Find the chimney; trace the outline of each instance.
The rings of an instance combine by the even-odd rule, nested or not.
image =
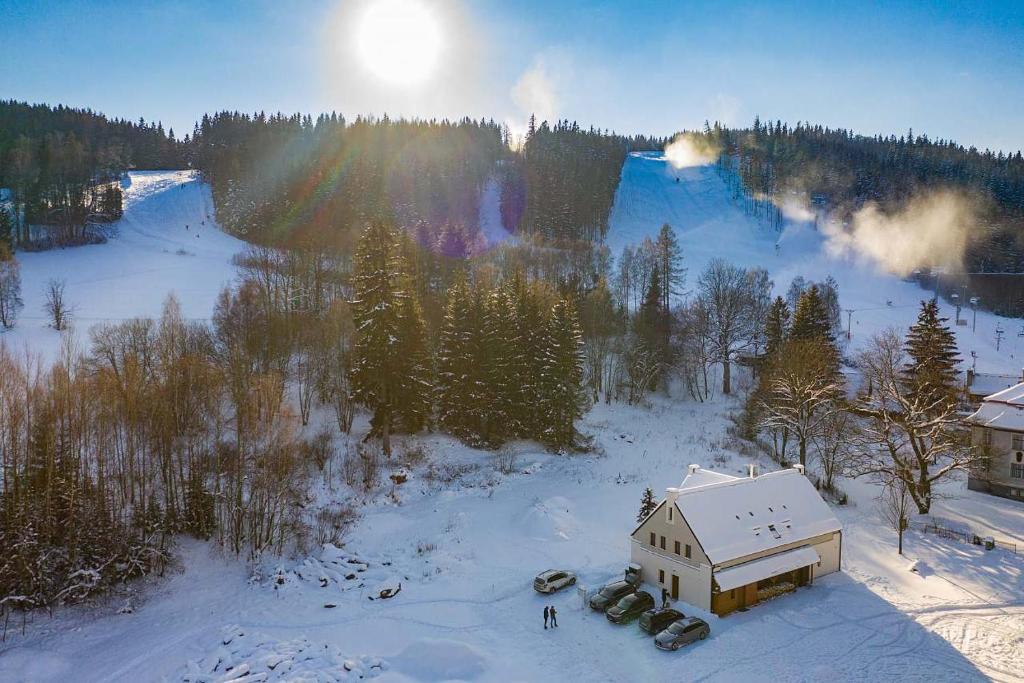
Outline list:
[[[680,490],[677,488],[666,488],[666,500],[668,505],[673,505],[678,498]]]
[[[688,467],[688,474],[693,474],[699,470],[700,469],[699,465],[695,464],[690,464]]]
[[[801,475],[805,475],[805,469],[804,465],[798,463],[793,465],[793,469],[797,470]]]
[[[753,479],[757,477],[757,465],[753,463],[747,464],[749,478]]]

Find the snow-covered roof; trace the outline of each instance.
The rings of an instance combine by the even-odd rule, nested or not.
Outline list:
[[[759,476],[739,478],[703,470],[691,472],[690,476],[700,473],[704,484],[688,486],[689,476],[682,487],[671,492],[676,496],[675,504],[693,532],[712,564],[718,564],[839,530],[842,526],[809,480],[796,468],[763,474]]]
[[[1010,386],[1002,388],[984,397],[984,402],[992,402],[1024,406],[1024,382],[1015,382]]]
[[[696,465],[691,465],[685,478],[678,488],[680,489],[691,488],[704,485],[734,480],[738,477],[730,475],[700,468]]]
[[[971,379],[968,389],[971,394],[985,396],[986,400],[991,399],[995,395],[1001,394],[1008,390],[1018,389],[1018,394],[1024,395],[1024,389],[1020,389],[1024,384],[1020,383],[1020,377],[1011,375],[996,374],[976,373]]]
[[[816,550],[810,546],[801,546],[790,550],[754,560],[719,571],[715,573],[715,579],[722,591],[729,590],[775,576],[790,571],[820,562],[820,557]]]
[[[1007,402],[997,402],[986,399],[978,410],[966,420],[980,426],[1004,430],[1024,432],[1024,404],[1018,404]]]

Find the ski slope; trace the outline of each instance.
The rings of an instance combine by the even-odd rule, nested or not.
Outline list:
[[[99,322],[159,316],[167,296],[174,293],[186,318],[209,319],[219,290],[237,275],[230,259],[245,248],[245,243],[221,231],[215,222],[210,188],[191,171],[150,171],[130,173],[124,183],[124,216],[112,225],[112,234],[107,243],[38,252],[18,252],[22,278],[22,295],[25,305],[16,327],[0,334],[0,342],[19,352],[24,346],[50,360],[59,352],[61,335],[51,328],[44,312],[45,289],[50,278],[66,281],[66,296],[73,309],[73,333],[79,344],[88,344],[88,329]]]
[[[831,274],[839,284],[840,306],[853,310],[850,349],[855,350],[876,332],[892,326],[905,330],[917,317],[920,301],[931,297],[931,292],[876,268],[871,262],[835,257],[827,251],[825,238],[809,223],[791,220],[780,233],[764,226],[732,202],[727,187],[712,165],[675,169],[661,153],[644,152],[627,156],[610,219],[606,242],[616,257],[625,245],[638,244],[646,237],[655,238],[664,222],[673,226],[682,246],[684,265],[688,270],[686,288],[692,291],[701,272],[713,258],[721,258],[743,267],[765,267],[775,284],[775,293],[784,296],[793,278],[799,276],[819,282]],[[1024,363],[1024,326],[1021,321],[978,312],[976,333],[969,326],[955,328],[965,368],[972,362],[971,352],[977,353],[976,367],[979,372],[1020,373]],[[955,308],[942,300],[941,313],[953,321]],[[1005,332],[999,351],[995,350],[997,324]],[[961,312],[961,317],[971,322],[971,310]],[[848,319],[844,312],[844,330]]]

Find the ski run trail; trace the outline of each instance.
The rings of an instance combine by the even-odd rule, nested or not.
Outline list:
[[[177,545],[178,565],[163,578],[147,580],[101,602],[30,616],[22,636],[20,623],[12,623],[0,648],[0,680],[7,681],[533,681],[1019,681],[1024,679],[1024,557],[909,531],[903,558],[896,554],[896,539],[875,512],[876,488],[863,481],[841,481],[851,503],[833,508],[844,526],[842,571],[816,580],[811,587],[722,619],[680,603],[681,610],[707,618],[712,637],[674,653],[661,652],[634,626],[615,626],[586,608],[572,589],[542,598],[530,588],[534,574],[551,567],[573,569],[588,589],[622,574],[642,490],[650,485],[659,496],[682,480],[688,463],[741,475],[750,460],[726,434],[735,401],[719,396],[705,403],[657,395],[645,406],[596,404],[580,424],[596,445],[588,455],[556,455],[526,441],[507,445],[501,453],[512,473],[500,473],[497,454],[473,449],[437,433],[398,439],[397,452],[413,442],[428,454],[403,485],[364,496],[348,490],[337,472],[314,493],[320,501],[354,500],[361,514],[342,547],[324,546],[303,557],[265,558],[258,568],[219,552],[213,545],[185,538]],[[42,289],[50,277],[67,280],[80,345],[94,322],[158,315],[167,293],[175,293],[187,318],[208,319],[218,290],[237,278],[231,260],[245,245],[215,227],[209,189],[189,172],[130,173],[125,214],[107,244],[20,256],[26,309],[18,327],[0,336],[3,343],[54,358],[61,348],[60,336],[42,320]],[[725,184],[711,166],[674,170],[656,153],[628,157],[606,239],[614,254],[671,223],[680,238],[691,291],[701,270],[715,256],[743,266],[765,266],[782,294],[796,274],[815,281],[835,276],[843,308],[854,309],[851,350],[886,326],[908,327],[928,292],[858,262],[831,258],[812,226],[792,222],[780,234],[763,227],[731,203]],[[968,491],[962,479],[947,481],[933,516],[1024,545],[1024,504]],[[1014,321],[979,312],[977,332],[957,328],[962,356],[976,351],[978,371],[1017,373],[1024,344]],[[487,239],[502,239],[495,225],[496,188],[487,188],[484,205]],[[338,453],[368,430],[367,416],[361,414],[350,437],[338,437]],[[541,609],[551,603],[559,609],[559,629],[543,630]],[[379,589],[401,585],[403,590],[390,600],[370,600]],[[1000,354],[993,348],[997,323],[1007,332]],[[333,419],[321,409],[309,430]],[[777,467],[761,459],[762,472]]]

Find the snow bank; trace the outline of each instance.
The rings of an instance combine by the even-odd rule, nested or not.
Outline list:
[[[388,663],[378,657],[362,656],[347,656],[336,647],[325,644],[315,644],[304,637],[286,641],[282,641],[248,631],[238,626],[230,626],[223,629],[223,639],[205,657],[189,661],[177,678],[185,683],[252,683],[268,681],[318,682],[354,681],[376,677],[388,669]]]

